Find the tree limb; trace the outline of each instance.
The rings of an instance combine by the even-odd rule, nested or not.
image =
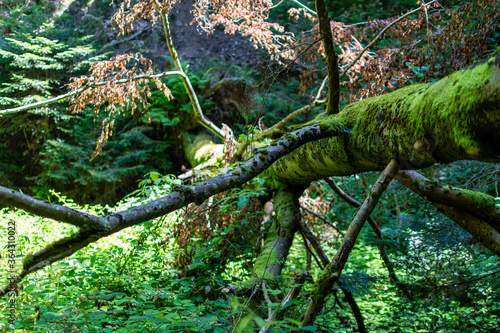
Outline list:
[[[339,112],[340,90],[340,84],[338,64],[338,58],[333,41],[333,36],[327,8],[324,0],[316,0],[316,10],[319,23],[319,31],[323,44],[325,52],[325,59],[327,68],[328,82],[328,91],[327,108],[326,112],[329,114],[335,114]]]
[[[268,232],[265,239],[263,250],[255,260],[254,271],[257,279],[273,280],[280,274],[289,252],[295,234],[299,227],[300,219],[301,219],[298,200],[303,191],[302,187],[299,188],[291,186],[284,186],[274,193],[274,199],[275,223],[268,228]]]
[[[347,260],[353,248],[358,235],[366,220],[372,212],[381,196],[385,191],[399,169],[399,164],[393,159],[383,171],[376,182],[371,189],[369,194],[355,215],[337,252],[333,260],[328,264],[316,283],[311,296],[311,301],[301,321],[301,326],[306,326],[313,325],[317,316],[323,308],[325,299],[332,289],[334,283],[338,281]]]
[[[395,177],[398,181],[425,199],[477,239],[487,248],[493,253],[500,257],[500,233],[497,229],[498,212],[495,216],[494,211],[486,206],[484,213],[481,210],[481,205],[477,204],[478,208],[468,202],[466,196],[456,196],[456,191],[443,192],[444,187],[434,182],[432,182],[415,171],[402,171]],[[476,195],[487,198],[486,194],[479,193],[470,191],[469,195]],[[442,196],[438,195],[442,193]]]
[[[90,88],[96,87],[103,86],[109,82],[103,81],[88,84],[75,90],[59,96],[49,99],[15,108],[0,110],[0,117],[7,114],[15,113],[28,110],[58,102],[70,97],[78,94]],[[178,76],[182,77],[185,76],[185,73],[180,71],[167,71],[159,74],[151,75],[144,74],[135,76],[131,78],[118,80],[113,83],[118,84],[123,84],[131,81],[135,81],[145,79],[157,79],[170,76]]]
[[[192,202],[199,203],[216,194],[242,185],[265,170],[278,159],[307,142],[339,134],[344,129],[322,126],[317,124],[304,127],[286,135],[268,147],[257,150],[254,156],[232,171],[199,183],[192,186],[176,185],[170,194],[154,201],[125,211],[102,217],[98,217],[69,209],[60,205],[43,203],[31,197],[3,187],[0,188],[0,203],[33,212],[40,216],[47,217],[63,222],[85,228],[71,236],[59,240],[34,255],[30,255],[19,276],[23,278],[28,274],[70,255],[97,239],[110,235],[128,227],[159,217],[186,206]],[[48,257],[55,260],[47,260],[47,254],[50,249],[51,253],[61,253],[57,255]]]
[[[440,184],[435,181],[431,181],[416,171],[412,170],[401,170],[396,177],[398,181],[416,193],[424,197],[427,201],[447,206],[455,207],[460,209],[485,220],[500,233],[500,209],[496,207],[494,197],[483,193]]]
[[[393,263],[390,260],[384,245],[384,238],[382,232],[376,223],[370,215],[367,220],[370,226],[374,232],[377,238],[377,245],[380,254],[389,273],[390,278],[396,285],[406,296],[406,297],[412,301],[413,297],[408,289],[399,279],[396,274]],[[330,178],[325,178],[325,180],[332,189],[339,197],[350,205],[356,208],[360,207],[362,204],[355,199],[351,197],[346,193]]]
[[[18,208],[39,216],[47,217],[52,219],[85,229],[102,229],[106,228],[102,223],[100,218],[93,215],[82,212],[63,206],[43,201],[13,190],[0,186],[0,203],[3,203],[9,206]]]
[[[366,171],[382,170],[395,157],[404,164],[404,169],[413,169],[424,168],[436,163],[448,163],[459,160],[477,160],[496,163],[500,162],[500,112],[500,51],[470,67],[452,74],[434,83],[409,86],[384,95],[370,98],[348,105],[339,114],[333,115],[322,114],[308,123],[344,122],[351,132],[348,136],[341,136],[305,145],[275,163],[272,167],[278,176],[293,183],[304,183],[331,176],[344,176]]]

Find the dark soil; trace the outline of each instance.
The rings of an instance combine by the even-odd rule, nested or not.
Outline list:
[[[191,70],[196,70],[206,67],[211,61],[215,60],[232,64],[254,66],[262,56],[264,51],[255,49],[251,42],[246,38],[240,35],[229,35],[224,33],[222,26],[209,34],[199,28],[195,23],[191,24],[193,17],[191,13],[194,0],[185,0],[176,4],[169,15],[173,41],[182,62],[188,62]],[[110,7],[101,2],[86,8],[86,1],[76,1],[69,9],[75,20],[75,26],[84,25],[93,25],[95,30],[94,34],[97,44],[104,45],[100,48],[99,53],[110,52],[117,54],[128,52],[139,52],[154,62],[158,70],[162,71],[168,69],[167,65],[169,54],[165,41],[165,35],[160,21],[151,29],[150,23],[146,21],[134,21],[134,31],[129,35],[116,37],[117,30],[113,28],[112,16],[118,8],[116,3]]]

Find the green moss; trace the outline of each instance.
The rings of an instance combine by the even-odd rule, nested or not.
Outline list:
[[[434,124],[452,125],[452,130],[453,138],[458,146],[468,150],[472,154],[477,154],[477,149],[478,144],[474,140],[474,130],[470,124],[477,122],[479,115],[476,105],[483,99],[482,89],[489,80],[493,66],[491,65],[494,58],[482,64],[460,71],[454,73],[442,79],[434,84],[426,85],[412,98],[405,103],[408,108],[416,111],[410,113],[410,122],[414,129],[416,135],[425,136],[425,125]],[[433,113],[428,111],[433,109]]]
[[[266,251],[258,257],[254,264],[254,268],[253,269],[256,275],[261,279],[267,279],[271,280],[275,278],[273,274],[265,270],[269,267],[269,266],[273,264],[277,261],[278,257],[277,253],[273,250],[268,250],[270,251]]]
[[[306,144],[273,164],[273,168],[279,176],[293,183],[303,183],[333,175],[342,176],[364,171],[381,170],[392,158],[400,158],[419,168],[423,168],[438,162],[445,163],[463,159],[478,159],[486,152],[481,150],[492,143],[476,141],[485,138],[476,132],[484,122],[498,119],[481,109],[487,94],[497,94],[498,88],[493,87],[493,76],[500,74],[500,68],[494,65],[491,59],[470,69],[459,71],[433,84],[421,84],[409,86],[385,95],[373,97],[349,105],[341,112],[334,115],[322,114],[306,124],[319,124],[330,128],[350,130],[350,134],[341,132],[339,136]],[[490,119],[483,119],[483,114],[490,115]],[[488,99],[495,100],[489,95]]]
[[[185,155],[192,167],[203,163],[213,158],[218,159],[222,158],[224,146],[220,144],[216,144],[211,141],[209,135],[202,133],[190,138],[186,137],[184,139],[185,151]]]
[[[33,262],[34,260],[34,256],[31,254],[29,254],[25,256],[22,262],[23,268],[23,269],[27,269]]]
[[[479,192],[463,189],[458,189],[457,193],[457,197],[459,195],[464,195],[462,196],[467,197],[470,199],[479,207],[495,207],[495,198],[492,196]]]

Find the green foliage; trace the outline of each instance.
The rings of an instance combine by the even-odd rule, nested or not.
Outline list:
[[[91,245],[68,258],[28,277],[21,285],[16,310],[19,316],[16,325],[17,329],[38,332],[98,331],[113,332],[230,332],[239,318],[247,315],[243,308],[247,300],[223,292],[235,280],[251,277],[254,239],[248,237],[247,226],[250,216],[240,217],[220,229],[214,227],[210,240],[191,233],[189,247],[184,247],[173,231],[185,220],[196,226],[196,220],[178,212],[122,231]],[[416,300],[408,301],[389,279],[377,249],[377,241],[367,225],[363,229],[342,278],[342,285],[353,294],[362,312],[369,332],[494,332],[499,329],[500,307],[498,273],[500,268],[498,258],[473,243],[468,235],[443,218],[419,199],[395,185],[384,197],[372,216],[379,221],[385,237],[385,244],[400,279],[409,286]],[[19,266],[23,256],[36,251],[49,242],[74,232],[72,228],[18,211],[3,209],[0,213],[0,232],[6,233],[7,221],[16,221],[18,232],[17,262]],[[65,196],[51,191],[52,198],[70,207],[99,215],[108,214],[154,200],[172,191],[179,181],[174,177],[151,171],[140,184],[140,189],[113,207],[91,206],[81,207]],[[443,181],[457,186],[458,179],[469,183],[468,188],[490,188],[494,194],[496,178],[486,178],[479,175],[498,174],[498,170],[491,166],[474,162],[465,162],[428,170],[432,174],[439,174]],[[324,311],[311,331],[329,328],[339,332],[352,332],[355,323],[350,309],[344,301],[342,291],[338,291],[327,298]],[[200,218],[208,214],[211,220],[202,220],[215,226],[216,217],[229,216],[255,202],[253,197],[262,193],[257,179],[255,189],[235,190],[225,197],[211,201],[217,208],[218,216],[202,209]],[[284,272],[277,284],[267,291],[270,296],[287,294],[294,277],[292,270],[306,270],[306,251],[298,234]],[[284,320],[275,322],[274,332],[298,330],[297,321],[307,304],[311,285],[306,283],[300,296],[292,302]],[[365,174],[360,176],[343,178],[343,182],[351,194],[361,199],[377,175]],[[336,199],[327,217],[344,229],[354,210]],[[320,224],[311,226],[323,240],[323,247],[330,258],[334,255],[339,242]],[[192,261],[183,270],[173,264],[185,250],[193,251]],[[265,319],[268,307],[274,309],[280,306],[272,301],[260,310]],[[405,207],[405,215],[398,215],[395,200],[396,192],[399,206]],[[310,271],[316,279],[320,272],[314,264]],[[255,316],[254,322],[261,326],[269,324]],[[328,191],[310,195],[332,196]],[[0,248],[0,256],[5,257],[6,248]]]
[[[178,99],[176,103],[169,103],[156,92],[151,100],[150,111],[143,116],[123,116],[116,120],[115,134],[98,158],[90,161],[100,130],[98,126],[102,120],[86,110],[82,115],[68,115],[64,109],[66,104],[53,105],[13,116],[0,118],[0,179],[3,184],[45,198],[49,197],[49,190],[54,188],[82,202],[114,203],[137,187],[134,181],[152,169],[166,174],[172,172],[172,153],[182,154],[171,150],[170,136],[178,137],[178,130],[168,130],[180,122],[177,112],[190,106],[180,80],[174,79],[168,82],[174,86],[172,91]],[[10,2],[5,4],[12,14],[0,17],[1,22],[24,19],[26,24],[12,24],[8,33],[0,38],[0,107],[7,108],[26,104],[55,96],[65,92],[61,87],[68,83],[71,76],[77,76],[86,73],[90,63],[108,56],[104,54],[95,56],[92,36],[81,36],[79,31],[67,28],[71,15],[55,13],[58,8],[47,1],[40,1],[29,10],[19,3]],[[193,80],[195,87],[205,87],[208,79],[194,76]],[[209,108],[209,101],[203,106]]]
[[[65,140],[60,138],[47,140],[40,154],[42,171],[31,178],[35,184],[35,190],[40,195],[49,188],[55,188],[80,201],[90,202],[113,203],[128,193],[142,175],[151,170],[167,172],[172,169],[169,152],[172,144],[167,140],[158,140],[153,137],[151,127],[139,126],[134,124],[134,120],[130,117],[116,120],[116,127],[121,130],[111,138],[105,148],[98,157],[90,162],[90,157],[94,151],[99,129],[95,127],[93,119],[94,115],[90,112],[81,115],[73,116],[63,129],[72,134]]]
[[[245,311],[247,300],[224,292],[228,284],[253,277],[252,266],[258,246],[265,234],[260,230],[262,214],[258,197],[264,194],[261,178],[248,188],[237,189],[213,198],[208,203],[141,224],[94,243],[70,257],[30,276],[20,284],[16,327],[19,332],[231,332]],[[170,77],[167,83],[176,99],[170,102],[160,92],[153,92],[148,109],[133,116],[121,116],[116,119],[114,134],[101,154],[90,162],[101,120],[87,110],[81,115],[67,115],[58,107],[44,108],[0,120],[0,182],[8,186],[14,185],[29,193],[30,187],[37,196],[97,215],[109,214],[151,201],[171,192],[181,182],[174,176],[166,176],[182,163],[181,152],[176,151],[180,132],[198,125],[193,123],[181,129],[179,124],[189,123],[191,105],[180,80]],[[414,195],[394,186],[383,198],[373,214],[385,236],[385,244],[398,275],[417,299],[408,301],[390,280],[377,249],[378,242],[367,225],[363,230],[341,279],[346,289],[354,294],[371,332],[494,332],[500,330],[499,261],[491,253],[475,244],[472,238]],[[56,1],[16,2],[8,0],[0,5],[9,15],[0,14],[0,103],[3,107],[19,105],[61,93],[70,76],[82,73],[94,58],[92,38],[64,27],[69,17],[53,17]],[[239,134],[259,131],[258,122],[263,115],[268,126],[309,101],[309,92],[304,96],[296,95],[298,73],[276,79],[270,76],[265,87],[257,87],[254,101],[243,109],[241,124],[234,124]],[[17,264],[26,255],[37,251],[50,242],[75,232],[73,228],[4,207],[0,212],[0,232],[6,234],[7,221],[16,221],[18,228]],[[433,179],[494,195],[500,207],[498,166],[464,162],[428,170]],[[370,18],[386,18],[416,5],[415,1],[360,1],[327,1],[333,19],[349,23]],[[329,297],[315,327],[301,328],[307,331],[329,330],[352,332],[355,326],[352,313],[339,290]],[[286,294],[294,278],[293,270],[309,270],[316,279],[320,273],[319,268],[307,262],[307,252],[298,235],[285,269],[274,287],[266,290],[271,297]],[[207,113],[218,111],[208,93],[208,86],[217,72],[240,76],[252,83],[263,78],[235,65],[189,74]],[[274,331],[297,331],[312,286],[306,284],[298,298],[291,301],[284,320],[275,323]],[[332,202],[325,216],[345,231],[354,211],[327,191],[314,194],[314,199],[323,197]],[[361,202],[377,175],[365,174],[342,179],[351,194]],[[327,227],[315,222],[311,227],[320,237],[327,255],[332,258],[341,240]],[[145,175],[137,190],[113,206],[81,206],[70,200],[113,204],[136,187],[136,181]],[[258,309],[263,318],[269,309],[279,308],[279,302],[274,301]],[[81,19],[86,24],[102,24],[98,18],[88,15]],[[419,79],[427,68],[412,65],[413,72]],[[262,317],[254,317],[256,326],[268,325]],[[290,24],[279,6],[275,14]],[[103,8],[105,1],[96,0],[94,10]],[[6,258],[6,248],[1,247],[1,258]],[[303,1],[313,9],[313,1]]]

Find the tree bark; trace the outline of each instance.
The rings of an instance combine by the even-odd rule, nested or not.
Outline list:
[[[500,53],[497,52],[494,56],[468,68],[454,73],[435,83],[414,85],[406,87],[385,95],[369,98],[349,105],[336,115],[322,114],[309,123],[334,124],[342,124],[351,131],[337,137],[309,143],[276,162],[272,167],[278,176],[292,183],[304,183],[331,176],[343,176],[368,171],[382,170],[394,158],[401,162],[402,169],[417,169],[424,168],[436,163],[448,163],[459,160],[479,160],[487,162],[500,162],[500,80]]]
[[[183,207],[192,202],[199,203],[213,195],[242,185],[264,171],[286,183],[305,185],[312,181],[331,176],[348,175],[361,172],[382,170],[391,160],[396,159],[404,169],[421,168],[437,163],[446,163],[464,159],[491,162],[500,162],[500,92],[500,52],[471,67],[455,73],[435,83],[410,86],[386,95],[370,98],[350,105],[336,115],[324,114],[285,135],[268,146],[254,151],[254,155],[245,162],[226,173],[192,186],[175,186],[170,194],[153,202],[107,216],[98,217],[39,201],[16,191],[0,186],[0,203],[80,227],[80,231],[75,235],[62,239],[29,258],[20,277],[72,254],[82,246],[123,229],[166,214]],[[455,208],[449,215],[455,217],[455,221],[463,221],[464,213]],[[59,251],[62,255],[45,258],[46,251]],[[467,223],[480,230],[480,218]],[[493,237],[491,246],[500,247],[498,238]]]
[[[309,326],[313,324],[323,307],[326,296],[331,293],[332,288],[334,284],[339,278],[350,254],[354,246],[356,240],[366,220],[372,212],[381,196],[397,172],[399,167],[397,162],[393,160],[388,165],[379,177],[362,206],[358,209],[334,258],[327,266],[319,278],[311,295],[311,301],[301,321],[301,326]]]

